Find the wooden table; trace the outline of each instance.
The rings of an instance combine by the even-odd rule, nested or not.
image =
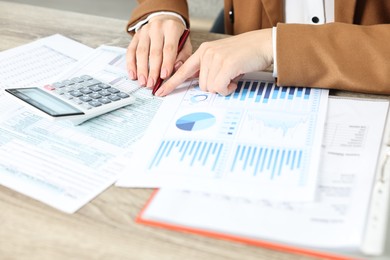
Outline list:
[[[70,216],[7,188],[0,186],[0,259],[163,259],[308,259],[312,258],[294,255],[243,244],[150,227],[135,223],[134,220],[152,193],[151,189],[127,189],[111,187],[76,213]],[[130,38],[125,32],[126,21],[18,4],[7,2],[0,2],[0,51],[15,47],[43,37],[58,33],[92,47],[97,47],[103,44],[124,47],[128,45]],[[192,32],[192,42],[195,49],[202,41],[219,38],[224,36],[205,33]]]

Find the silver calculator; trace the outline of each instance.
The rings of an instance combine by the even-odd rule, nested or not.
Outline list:
[[[123,89],[117,86],[113,86],[88,75],[83,75],[74,78],[48,84],[42,87],[20,88],[13,88],[5,89],[6,93],[20,101],[27,106],[33,109],[41,115],[56,120],[70,120],[75,126],[87,120],[122,107],[134,103],[135,99],[131,94],[129,90]]]

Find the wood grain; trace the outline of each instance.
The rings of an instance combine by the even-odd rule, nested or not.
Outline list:
[[[76,213],[71,215],[63,213],[23,195],[4,187],[0,186],[0,259],[111,259],[222,259],[312,259],[307,257],[285,253],[228,241],[220,240],[145,226],[133,222],[153,190],[148,189],[127,189],[111,187],[104,192]],[[128,45],[130,38],[125,31],[126,21],[24,5],[7,2],[0,2],[0,50],[4,50],[28,43],[39,38],[58,33],[92,47],[96,47],[103,44],[124,47]],[[225,37],[221,35],[192,32],[191,40],[196,49],[202,41]]]

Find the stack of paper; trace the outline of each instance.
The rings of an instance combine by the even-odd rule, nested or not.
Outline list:
[[[142,223],[179,230],[184,230],[207,235],[239,241],[251,244],[292,251],[328,258],[346,259],[339,254],[347,254],[354,259],[360,253],[379,255],[383,252],[385,243],[389,185],[381,182],[389,179],[390,169],[376,168],[381,145],[382,136],[389,104],[387,100],[369,100],[330,98],[327,120],[321,154],[320,174],[317,186],[317,198],[315,202],[307,203],[278,202],[225,196],[212,193],[164,189],[156,193],[151,201],[139,216],[138,221]],[[380,192],[373,195],[373,188],[380,184]]]
[[[54,122],[40,117],[1,94],[0,111],[0,184],[18,191],[68,213],[73,213],[116,181],[124,166],[121,157],[128,157],[133,143],[140,138],[161,103],[161,99],[152,97],[147,89],[138,90],[139,85],[127,78],[124,65],[125,49],[103,46],[95,50],[59,35],[55,35],[14,49],[0,53],[0,76],[1,88],[12,87],[42,86],[49,83],[86,74],[92,75],[115,86],[120,84],[139,91],[132,93],[138,98],[135,104],[96,118],[76,127],[66,122]]]
[[[39,117],[0,94],[0,183],[63,211],[73,213],[115,182],[119,187],[161,187],[138,217],[138,222],[235,240],[256,245],[299,252],[316,256],[344,259],[344,254],[353,257],[363,254],[379,255],[383,252],[387,221],[390,171],[382,160],[385,147],[381,147],[389,103],[385,100],[372,100],[337,98],[328,98],[328,91],[301,87],[277,87],[269,74],[259,73],[249,74],[242,78],[236,91],[227,97],[200,91],[196,78],[187,82],[166,98],[153,97],[149,90],[128,79],[125,64],[125,49],[105,46],[93,50],[58,34],[20,47],[0,53],[0,88],[38,86],[85,74],[89,74],[112,85],[128,87],[137,99],[136,103],[93,119],[76,127],[65,122],[56,123]]]

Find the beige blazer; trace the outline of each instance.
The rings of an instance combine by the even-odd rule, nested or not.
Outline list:
[[[284,24],[284,11],[283,0],[225,0],[225,29],[228,34],[238,34],[249,31],[273,27],[277,27],[277,68],[278,74],[277,81],[278,85],[289,86],[305,86],[347,90],[368,93],[390,94],[390,0],[335,0],[335,23],[319,25]],[[139,5],[133,12],[128,26],[131,26],[151,12],[164,10],[176,12],[182,15],[189,25],[188,8],[186,0],[141,0]],[[233,12],[233,16],[228,14]]]

